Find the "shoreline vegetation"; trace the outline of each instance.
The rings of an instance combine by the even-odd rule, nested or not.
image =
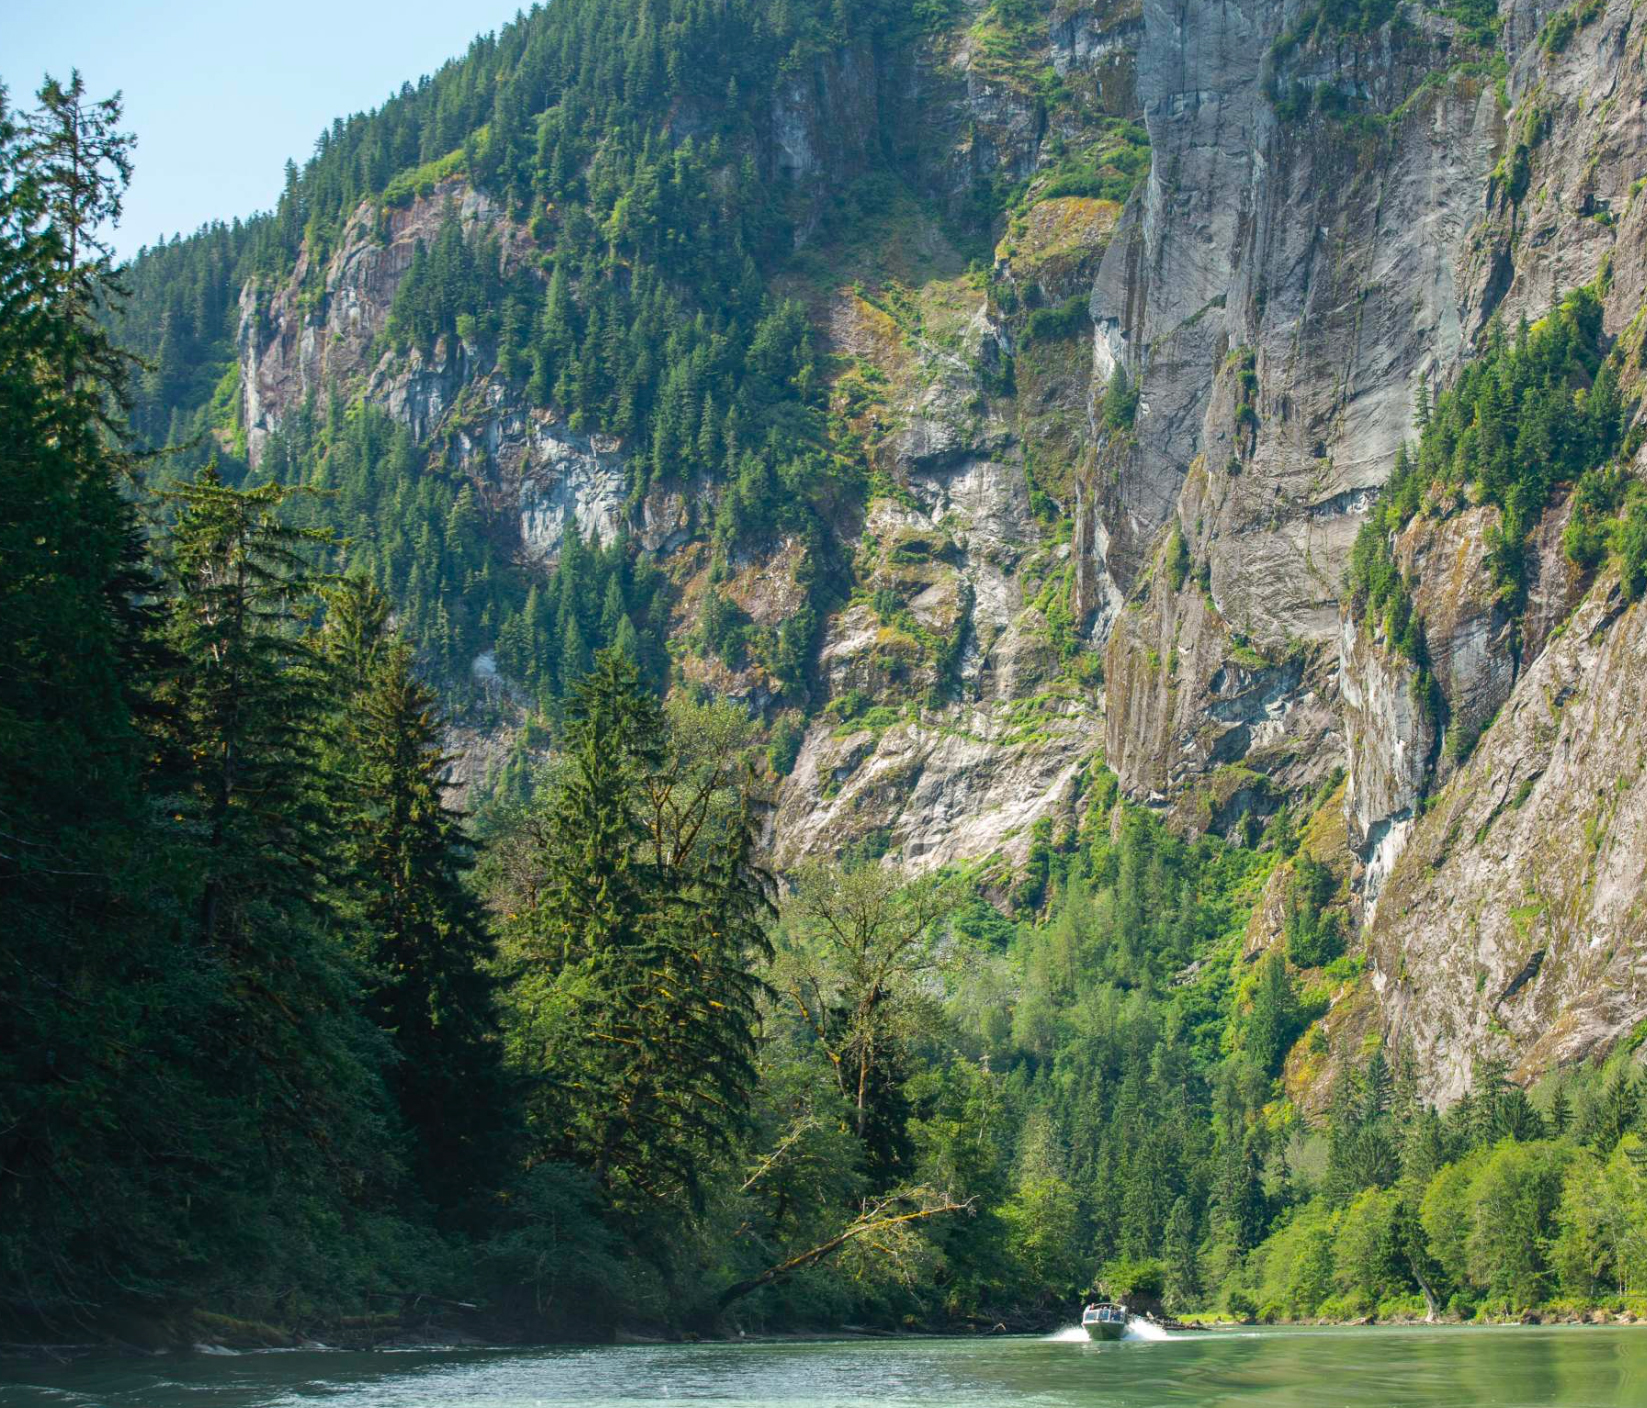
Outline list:
[[[847,1341],[1045,1337],[1074,1326],[1071,1316],[1013,1317],[1014,1323],[901,1329],[858,1325],[811,1329],[671,1333],[665,1326],[616,1326],[604,1335],[573,1339],[523,1339],[499,1326],[433,1318],[415,1324],[398,1317],[350,1317],[338,1323],[300,1331],[198,1311],[192,1317],[123,1326],[123,1330],[77,1342],[0,1342],[0,1360],[67,1360],[81,1358],[135,1358],[177,1353],[214,1354],[302,1350],[317,1353],[538,1349],[567,1345],[654,1345],[696,1343],[822,1343]],[[1598,1306],[1467,1320],[1446,1316],[1427,1321],[1422,1314],[1367,1315],[1346,1319],[1316,1318],[1292,1320],[1239,1319],[1213,1313],[1185,1313],[1183,1323],[1216,1333],[1257,1329],[1499,1329],[1515,1327],[1647,1327],[1647,1314]]]

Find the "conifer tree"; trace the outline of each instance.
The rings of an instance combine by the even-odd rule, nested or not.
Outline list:
[[[409,649],[387,632],[387,602],[370,585],[355,579],[333,594],[323,641],[342,678],[344,711],[340,726],[349,780],[334,827],[348,849],[351,914],[365,966],[368,1009],[378,1026],[392,1037],[397,1056],[388,1081],[410,1134],[419,1183],[436,1205],[449,1208],[471,1199],[501,1176],[507,1152],[508,1106],[501,1070],[490,962],[493,949],[481,909],[463,879],[474,863],[460,814],[447,807],[442,791],[449,760],[442,745],[442,723],[432,692],[414,676]]]
[[[529,1109],[537,1157],[563,1158],[585,1166],[612,1198],[699,1196],[706,1154],[726,1148],[744,1122],[753,1083],[760,982],[749,966],[766,948],[767,881],[754,863],[752,823],[737,772],[733,714],[725,710],[666,718],[661,705],[643,688],[633,663],[604,650],[570,696],[563,770],[530,827],[530,878],[502,902],[519,905],[508,928],[511,956],[519,972],[512,994],[512,1048],[539,1075]]]
[[[0,889],[5,898],[0,967],[0,1308],[48,1315],[109,1293],[113,1273],[158,1277],[183,1240],[163,1175],[136,1134],[140,1118],[173,1119],[179,1148],[189,1144],[192,1085],[165,1070],[166,1003],[176,977],[164,968],[164,937],[149,900],[164,889],[165,858],[141,792],[143,685],[154,661],[145,641],[151,622],[141,600],[151,588],[125,486],[136,468],[118,419],[128,366],[98,318],[119,295],[97,224],[118,211],[131,139],[119,134],[120,102],[87,103],[77,74],[66,87],[47,79],[36,111],[18,113],[0,86],[0,565]]]
[[[1200,1265],[1192,1210],[1186,1197],[1179,1197],[1174,1203],[1166,1225],[1164,1243],[1167,1297],[1174,1307],[1182,1308],[1195,1304],[1202,1294]]]
[[[319,602],[311,555],[326,535],[281,521],[289,492],[272,483],[243,491],[228,488],[211,466],[164,496],[176,515],[163,560],[167,640],[177,665],[159,695],[165,719],[157,740],[164,759],[156,785],[175,824],[176,850],[189,882],[183,922],[186,950],[206,975],[194,1037],[235,1120],[256,1122],[226,1143],[222,1161],[243,1186],[277,1202],[299,1186],[308,1194],[291,1205],[292,1216],[327,1215],[371,1190],[383,1194],[396,1180],[396,1159],[384,1139],[386,1109],[380,1069],[389,1053],[358,1007],[360,975],[339,923],[341,867],[326,824],[321,745],[333,703],[332,682],[304,630]]]

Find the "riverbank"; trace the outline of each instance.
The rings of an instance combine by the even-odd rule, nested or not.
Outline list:
[[[200,1310],[181,1311],[167,1316],[122,1315],[99,1325],[82,1325],[78,1336],[43,1334],[37,1339],[0,1340],[0,1359],[66,1362],[89,1357],[148,1357],[179,1354],[234,1355],[275,1350],[350,1352],[474,1349],[523,1349],[608,1345],[657,1346],[700,1344],[794,1344],[863,1341],[1009,1338],[1052,1334],[1071,1325],[1073,1316],[1018,1312],[989,1322],[979,1320],[921,1328],[854,1325],[754,1331],[732,1327],[717,1333],[693,1333],[650,1324],[605,1327],[587,1334],[546,1336],[517,1317],[455,1303],[411,1296],[397,1311],[346,1317],[299,1329]],[[1401,1329],[1566,1326],[1647,1327],[1647,1314],[1598,1306],[1545,1308],[1511,1316],[1440,1317],[1366,1315],[1353,1318],[1236,1318],[1212,1312],[1188,1313],[1179,1318],[1184,1325],[1204,1330],[1397,1328]]]

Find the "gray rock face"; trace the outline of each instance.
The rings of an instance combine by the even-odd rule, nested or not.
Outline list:
[[[570,433],[564,426],[534,417],[516,472],[520,480],[520,538],[528,555],[547,562],[556,556],[569,525],[575,524],[584,540],[613,541],[623,529],[629,487],[628,476],[616,442],[606,437],[588,437]]]
[[[1345,630],[1342,681],[1349,723],[1351,844],[1360,852],[1374,969],[1337,1044],[1346,1052],[1370,1029],[1412,1043],[1435,1096],[1446,1102],[1465,1091],[1472,1054],[1511,1056],[1522,1078],[1604,1049],[1647,1011],[1642,984],[1641,745],[1631,672],[1641,667],[1641,608],[1625,609],[1609,579],[1593,586],[1560,549],[1570,505],[1559,496],[1529,537],[1527,602],[1517,624],[1497,598],[1483,559],[1494,510],[1451,505],[1410,525],[1397,544],[1397,559],[1411,576],[1450,724],[1449,746],[1437,747],[1431,726],[1405,709],[1362,702],[1394,694],[1391,659],[1363,633]],[[1644,304],[1647,238],[1640,202],[1629,196],[1643,140],[1643,78],[1639,24],[1630,5],[1608,4],[1556,55],[1537,42],[1550,4],[1515,4],[1504,15],[1511,107],[1499,123],[1500,164],[1456,253],[1460,327],[1474,338],[1491,319],[1537,318],[1561,294],[1611,269],[1601,287],[1606,331],[1623,334]],[[1519,161],[1528,172],[1519,199],[1506,177]],[[1480,737],[1463,765],[1451,741],[1466,742]],[[1432,799],[1420,820],[1413,815],[1419,796]],[[1429,748],[1427,768],[1412,762]]]
[[[1536,39],[1551,6],[1515,7],[1506,20],[1512,109],[1498,124],[1500,146],[1513,156],[1535,111],[1548,130],[1530,153],[1529,196],[1517,207],[1496,177],[1488,183],[1484,205],[1457,246],[1459,328],[1474,336],[1494,314],[1505,320],[1540,317],[1561,292],[1594,280],[1609,253],[1625,276],[1616,275],[1603,291],[1606,326],[1620,332],[1642,305],[1644,233],[1624,175],[1634,168],[1625,150],[1647,136],[1641,115],[1642,75],[1619,66],[1615,58],[1629,46],[1636,21],[1626,5],[1609,6],[1557,56],[1542,51]],[[1432,666],[1447,709],[1451,743],[1469,745],[1491,721],[1582,595],[1587,581],[1560,549],[1570,506],[1559,498],[1530,538],[1528,599],[1519,623],[1497,596],[1485,558],[1496,510],[1457,508],[1415,521],[1397,544],[1397,561],[1415,583],[1414,606],[1424,620]],[[1409,830],[1397,820],[1425,793],[1445,784],[1456,766],[1453,748],[1439,748],[1429,725],[1407,713],[1387,715],[1383,728],[1349,728],[1351,778],[1401,775],[1406,781],[1397,798],[1350,789],[1351,835],[1367,866],[1364,895],[1371,901]],[[1344,652],[1345,701],[1390,663],[1362,646]],[[1431,762],[1413,774],[1410,759],[1427,751]],[[1617,224],[1594,217],[1624,211]],[[1490,752],[1495,742],[1490,732],[1478,745]]]
[[[1247,807],[1261,814],[1273,809],[1282,795],[1310,790],[1330,772],[1338,756],[1340,723],[1333,707],[1335,659],[1326,650],[1297,649],[1268,658],[1249,647],[1234,650],[1227,626],[1205,593],[1190,579],[1174,589],[1164,562],[1157,562],[1144,593],[1114,623],[1106,675],[1106,758],[1140,799],[1165,808],[1183,829],[1228,831]]]
[[[1145,195],[1110,245],[1093,294],[1095,400],[1114,360],[1123,361],[1142,393],[1132,435],[1103,448],[1089,531],[1077,541],[1094,558],[1083,600],[1099,639],[1107,635],[1163,527],[1176,518],[1229,638],[1244,637],[1269,652],[1336,643],[1341,572],[1363,515],[1410,426],[1417,383],[1456,363],[1462,344],[1454,260],[1493,162],[1497,118],[1490,94],[1467,82],[1420,90],[1432,51],[1427,32],[1295,54],[1277,81],[1337,84],[1386,112],[1407,103],[1381,151],[1317,114],[1282,124],[1264,90],[1266,55],[1289,15],[1280,6],[1146,4],[1137,80],[1152,139],[1153,172]],[[1318,729],[1312,708],[1300,698],[1294,751],[1332,745],[1337,731]],[[1110,641],[1109,675],[1129,673],[1121,654],[1165,633],[1159,622]],[[1110,756],[1148,756],[1120,734],[1133,725],[1111,719]],[[1186,720],[1213,708],[1213,699],[1190,684],[1181,704]],[[1123,785],[1137,796],[1159,787],[1160,776],[1122,770]],[[1227,750],[1205,759],[1215,767],[1235,760]]]
[[[969,429],[959,412],[975,395],[972,385],[939,379],[916,394],[886,450],[909,495],[903,502],[878,499],[864,524],[864,540],[878,544],[879,562],[865,586],[895,590],[923,630],[962,642],[951,699],[934,703],[930,693],[942,683],[908,636],[864,605],[849,606],[830,623],[819,665],[833,699],[860,690],[897,719],[859,727],[826,714],[813,721],[793,771],[781,788],[770,836],[779,865],[856,846],[915,870],[994,855],[1016,865],[1027,855],[1034,823],[1044,818],[1072,825],[1079,780],[1097,746],[1100,727],[1094,701],[1086,691],[1063,685],[1039,698],[1058,670],[1042,616],[1025,598],[1022,566],[1045,556],[1016,445],[1000,424],[987,421]]]
[[[1069,194],[1014,211],[990,276],[999,298],[969,280],[937,217],[899,228],[933,287],[905,289],[920,314],[869,322],[840,281],[803,278],[833,351],[879,372],[876,412],[856,425],[877,497],[841,513],[855,592],[824,626],[813,717],[792,774],[781,784],[768,838],[777,864],[849,850],[920,869],[963,859],[1021,860],[1037,822],[1073,825],[1082,776],[1101,745],[1128,795],[1160,808],[1180,829],[1225,831],[1346,769],[1342,809],[1312,823],[1312,853],[1347,874],[1373,959],[1369,976],[1328,1020],[1342,1053],[1375,1029],[1413,1042],[1433,1095],[1459,1094],[1471,1051],[1508,1051],[1526,1073],[1603,1047],[1646,1013],[1647,807],[1640,695],[1647,617],[1565,560],[1563,500],[1532,534],[1526,605],[1516,620],[1485,569],[1494,511],[1459,499],[1415,521],[1395,546],[1425,628],[1439,704],[1421,698],[1414,666],[1343,608],[1343,570],[1356,533],[1412,426],[1418,388],[1446,386],[1493,318],[1532,317],[1603,271],[1606,332],[1636,339],[1647,290],[1647,204],[1634,189],[1647,145],[1646,41],[1629,0],[1609,0],[1558,55],[1538,46],[1554,0],[1504,0],[1505,91],[1455,62],[1453,22],[1415,3],[1381,32],[1274,47],[1305,13],[1301,0],[1060,0],[1026,52],[1003,56],[983,0],[967,0],[955,26],[903,55],[833,52],[756,98],[753,148],[762,177],[792,186],[795,242],[832,258],[830,202],[885,155],[927,206],[961,219],[984,181],[1035,193],[1037,174],[1097,141],[1108,117],[1143,117],[1152,149],[1150,177],[1126,206]],[[531,567],[552,561],[570,528],[607,540],[621,529],[668,562],[683,675],[766,712],[794,705],[761,670],[697,657],[691,632],[709,566],[703,536],[713,485],[676,486],[631,504],[625,445],[530,408],[474,345],[394,353],[380,336],[416,243],[435,239],[446,203],[499,236],[507,266],[521,268],[534,246],[491,199],[456,180],[398,210],[360,209],[323,269],[241,297],[242,406],[254,462],[286,415],[313,391],[366,395],[472,482],[494,530]],[[733,561],[723,589],[762,629],[804,608],[803,546],[788,542]],[[1026,318],[1084,295],[1091,334],[1036,348]],[[1278,869],[1247,937],[1251,956],[1280,940],[1288,878]],[[1118,366],[1140,395],[1131,426],[1106,427],[1102,399]],[[500,738],[461,730],[460,786],[479,778]],[[1378,123],[1344,123],[1290,93],[1344,94]],[[1103,690],[1070,650],[1078,638],[1105,652]],[[1050,102],[1029,76],[1042,64],[1078,102]],[[711,129],[707,114],[672,114],[676,135]],[[511,693],[476,663],[503,708]]]
[[[1502,180],[1495,182],[1463,263],[1468,287],[1468,330],[1474,334],[1495,311],[1509,322],[1540,317],[1558,297],[1594,280],[1609,260],[1612,275],[1603,293],[1608,333],[1622,332],[1647,297],[1647,209],[1632,194],[1647,133],[1641,65],[1642,21],[1627,0],[1610,0],[1555,54],[1542,49],[1537,38],[1546,19],[1561,7],[1550,0],[1519,0],[1505,7],[1505,47],[1512,63],[1507,85],[1512,107],[1505,117],[1504,152],[1513,159],[1516,148],[1526,146],[1529,176],[1524,197],[1516,203]]]
[[[1065,825],[1072,823],[1079,780],[1097,738],[1084,706],[1074,700],[1057,713],[1038,716],[1040,739],[1026,743],[1023,728],[1006,710],[982,706],[947,711],[940,719],[902,722],[878,734],[868,731],[834,733],[826,726],[814,726],[806,739],[775,819],[776,856],[780,864],[839,851],[842,838],[869,839],[911,871],[922,871],[960,860],[997,855],[1016,865],[1028,854],[1033,823],[1045,816]]]
[[[1647,774],[1647,713],[1640,707],[1640,681],[1647,664],[1647,608],[1625,607],[1613,582],[1604,580],[1579,607],[1565,631],[1528,671],[1480,748],[1432,810],[1417,824],[1386,885],[1370,937],[1372,977],[1383,1027],[1398,1040],[1411,1040],[1434,1095],[1446,1102],[1464,1091],[1472,1053],[1509,1055],[1523,1077],[1590,1054],[1629,1030],[1647,1008],[1647,953],[1640,942],[1647,910]]]
[[[1117,7],[1076,3],[1055,13],[1049,26],[1050,60],[1055,72],[1062,78],[1087,73],[1097,76],[1101,86],[1106,78],[1113,85],[1130,77],[1134,58],[1143,34],[1141,6],[1134,7],[1135,13],[1117,13]],[[1111,106],[1123,95],[1111,94]]]
[[[1100,394],[1118,360],[1142,389],[1134,442],[1124,447],[1101,503],[1110,548],[1098,570],[1114,578],[1123,595],[1141,565],[1146,546],[1169,516],[1191,462],[1199,451],[1213,375],[1230,342],[1226,316],[1249,208],[1263,102],[1258,83],[1270,6],[1193,4],[1182,7],[1147,0],[1137,64],[1137,88],[1153,152],[1150,178],[1109,245],[1089,306],[1095,327],[1094,394]]]
[[[527,244],[525,235],[506,219],[491,198],[454,179],[404,207],[383,212],[380,225],[374,206],[363,204],[349,221],[322,275],[323,295],[316,301],[303,296],[310,274],[306,252],[286,284],[270,291],[249,283],[241,292],[238,340],[244,417],[252,463],[257,465],[270,432],[313,391],[359,387],[370,379],[373,397],[421,438],[433,429],[476,368],[466,349],[443,344],[428,363],[415,350],[398,366],[374,344],[387,323],[394,294],[410,265],[417,242],[433,243],[450,199],[466,229],[484,226],[498,234],[506,268],[514,268]]]
[[[1578,719],[1566,699],[1591,698],[1587,672],[1628,693],[1627,615],[1612,624],[1560,547],[1569,507],[1560,498],[1530,535],[1527,600],[1516,610],[1496,591],[1486,559],[1496,511],[1453,502],[1415,521],[1395,546],[1426,633],[1436,703],[1425,706],[1413,666],[1341,608],[1343,568],[1362,519],[1411,424],[1418,386],[1445,386],[1493,318],[1539,318],[1559,295],[1601,275],[1607,333],[1635,337],[1647,287],[1647,204],[1633,192],[1647,131],[1641,23],[1624,0],[1606,4],[1557,55],[1539,47],[1549,2],[1505,6],[1508,111],[1488,83],[1446,65],[1450,21],[1409,6],[1406,28],[1294,46],[1278,60],[1264,57],[1300,12],[1293,5],[1145,3],[1136,84],[1152,140],[1152,178],[1117,226],[1093,286],[1093,468],[1075,499],[1075,607],[1094,640],[1106,644],[1106,754],[1131,796],[1158,804],[1189,829],[1210,825],[1252,772],[1287,790],[1345,764],[1345,834],[1356,904],[1379,956],[1376,974],[1336,1015],[1346,1052],[1371,1028],[1414,1039],[1435,1094],[1451,1099],[1465,1087],[1470,1050],[1506,1048],[1531,1072],[1603,1046],[1646,1012],[1628,930],[1641,922],[1641,873],[1622,881],[1610,831],[1573,822],[1553,799],[1540,818],[1533,754],[1562,749],[1565,797],[1608,795],[1631,826],[1638,749],[1623,709]],[[1334,122],[1309,103],[1283,123],[1270,97],[1297,85],[1343,92],[1387,120],[1376,138]],[[1095,411],[1117,363],[1142,392],[1131,431],[1104,433]],[[1162,541],[1177,528],[1191,581],[1167,584]],[[1527,884],[1555,865],[1563,874],[1548,903],[1528,897]],[[1588,826],[1596,858],[1579,857],[1570,838]]]
[[[1359,884],[1364,923],[1371,920],[1382,887],[1408,837],[1429,779],[1436,752],[1435,724],[1416,694],[1417,670],[1345,613],[1342,619],[1340,693],[1348,761],[1345,802],[1349,844],[1365,868]]]

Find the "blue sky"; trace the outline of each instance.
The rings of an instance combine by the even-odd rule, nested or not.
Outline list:
[[[444,0],[173,0],[0,0],[0,75],[14,104],[25,106],[46,71],[63,78],[77,66],[95,98],[123,90],[127,128],[138,135],[133,182],[114,244],[123,257],[162,236],[270,207],[278,196],[286,157],[302,162],[333,117],[377,106],[407,78],[413,81],[463,51],[475,34],[496,29],[516,14],[516,3],[466,5]]]

